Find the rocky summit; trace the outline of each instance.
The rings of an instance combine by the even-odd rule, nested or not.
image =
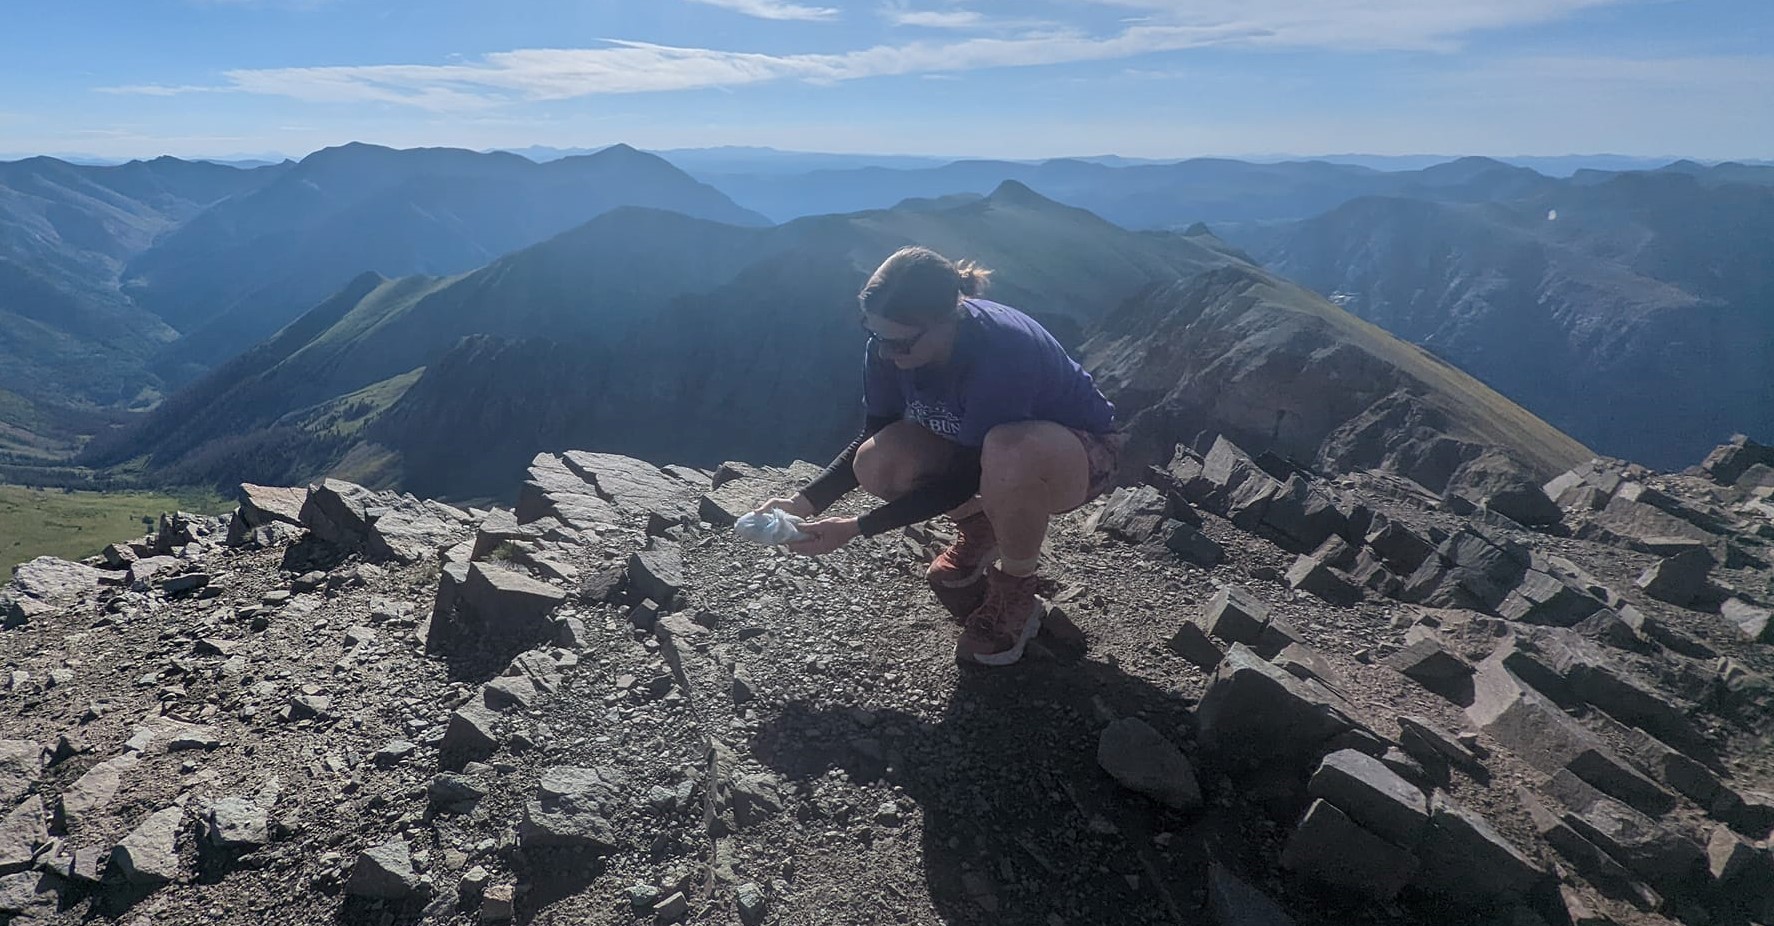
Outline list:
[[[536,456],[512,509],[463,508],[330,480],[303,487],[242,486],[239,509],[220,519],[168,513],[154,532],[79,564],[44,557],[23,565],[0,595],[0,922],[263,923],[1223,924],[1726,924],[1774,918],[1774,649],[1774,486],[1771,451],[1742,438],[1675,475],[1596,458],[1538,487],[1464,479],[1434,493],[1393,471],[1316,472],[1220,438],[1183,446],[1110,496],[1056,521],[1044,570],[1048,617],[1021,664],[997,670],[955,664],[956,628],[923,588],[923,566],[946,542],[942,520],[809,559],[739,541],[729,527],[739,513],[811,475],[812,467],[691,469],[590,452]]]

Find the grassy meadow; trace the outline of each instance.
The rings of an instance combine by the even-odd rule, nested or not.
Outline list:
[[[98,492],[32,488],[0,484],[0,583],[10,577],[12,566],[44,554],[75,560],[98,552],[109,543],[134,539],[145,533],[162,512],[177,510],[214,514],[231,508],[231,504],[210,490],[159,492]]]

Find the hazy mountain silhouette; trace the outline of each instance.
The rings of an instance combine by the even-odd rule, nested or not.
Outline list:
[[[1251,441],[1306,458],[1336,430],[1383,400],[1416,401],[1454,422],[1444,429],[1399,439],[1435,441],[1454,434],[1486,447],[1501,444],[1541,471],[1569,465],[1588,452],[1468,377],[1299,288],[1274,280],[1206,232],[1136,234],[1007,182],[988,196],[792,222],[772,228],[740,228],[642,208],[617,211],[461,277],[361,278],[280,333],[166,402],[129,439],[95,447],[87,462],[100,465],[141,457],[161,479],[291,481],[328,471],[356,480],[461,498],[503,492],[534,452],[576,446],[709,466],[729,457],[775,462],[830,453],[858,424],[860,338],[854,294],[880,257],[911,241],[996,268],[994,296],[1032,312],[1058,331],[1097,332],[1083,349],[1148,445],[1165,446],[1209,428],[1253,434],[1274,422],[1274,408],[1298,405],[1296,383],[1336,393],[1312,400],[1333,414],[1298,408],[1313,441]],[[1250,399],[1206,415],[1176,414],[1181,396],[1218,376]],[[1214,290],[1220,308],[1185,319],[1154,307],[1226,275],[1252,285]],[[1390,430],[1374,427],[1342,443],[1373,452],[1375,466],[1396,455]],[[1318,382],[1299,370],[1341,369],[1344,382]]]
[[[92,463],[110,463],[144,454],[158,471],[208,479],[247,478],[260,466],[325,465],[367,435],[401,460],[383,465],[409,485],[434,485],[451,494],[472,494],[490,472],[505,478],[539,446],[594,443],[635,453],[716,462],[725,454],[815,453],[855,424],[860,341],[855,318],[855,292],[880,258],[911,241],[980,260],[1000,271],[996,296],[1031,312],[1072,341],[1119,302],[1152,285],[1175,281],[1230,259],[1183,235],[1128,232],[1081,210],[1053,203],[1016,184],[1006,184],[990,196],[942,208],[910,208],[811,218],[768,229],[731,226],[654,210],[617,209],[565,234],[459,277],[360,278],[279,333],[162,404],[127,440],[94,448]],[[299,437],[308,448],[291,457],[286,442]],[[341,397],[391,383],[341,405]]]
[[[1774,428],[1774,261],[1774,187],[1737,182],[1738,176],[1774,176],[1774,170],[1736,165],[1688,165],[1647,172],[1574,178],[1505,202],[1455,203],[1398,197],[1357,199],[1315,218],[1246,241],[1275,271],[1328,295],[1356,314],[1437,352],[1600,451],[1670,468],[1692,460],[1733,432],[1765,433]]]
[[[1261,163],[1205,158],[1164,164],[1139,163],[1101,159],[1059,159],[1036,163],[982,160],[958,161],[934,168],[908,169],[873,167],[788,174],[774,172],[701,174],[742,204],[780,221],[826,211],[879,208],[910,198],[929,198],[961,192],[985,193],[1006,180],[1016,180],[1053,199],[1091,211],[1128,228],[1176,228],[1196,222],[1246,222],[1302,219],[1363,195],[1408,194],[1460,200],[1480,200],[1517,195],[1539,183],[1556,182],[1532,171],[1486,158],[1464,158],[1418,170],[1385,172],[1357,166],[1315,161]]]
[[[171,377],[186,378],[270,334],[363,271],[395,275],[459,273],[549,237],[620,205],[646,205],[736,224],[768,224],[657,157],[620,145],[586,156],[565,158],[541,164],[503,152],[484,154],[456,149],[397,150],[355,143],[314,153],[261,189],[218,205],[160,240],[128,264],[125,287],[134,299],[185,335],[164,359],[163,368]]]
[[[43,157],[0,163],[0,459],[38,459],[67,450],[78,435],[101,423],[107,408],[156,398],[159,382],[146,371],[145,360],[177,335],[164,321],[135,306],[116,286],[122,265],[159,236],[212,203],[269,181],[280,168],[249,171],[167,157],[112,166],[83,166]]]

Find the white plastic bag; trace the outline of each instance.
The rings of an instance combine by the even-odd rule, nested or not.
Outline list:
[[[804,519],[778,509],[772,509],[761,513],[748,513],[738,518],[735,524],[735,533],[741,538],[766,546],[778,545],[808,539],[807,535],[799,529]]]

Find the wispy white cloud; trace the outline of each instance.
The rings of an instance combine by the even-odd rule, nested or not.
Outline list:
[[[490,54],[473,63],[441,65],[382,65],[232,70],[224,73],[228,83],[217,87],[135,86],[100,88],[108,92],[164,95],[222,90],[289,97],[310,102],[393,102],[434,111],[474,110],[517,100],[548,101],[598,95],[728,88],[785,80],[831,83],[875,77],[913,75],[1116,59],[1249,39],[1249,31],[1241,28],[1143,25],[1104,38],[1068,31],[1028,34],[1011,38],[974,38],[956,42],[889,45],[836,54],[772,55],[611,40],[606,47],[587,49],[528,49]]]
[[[1014,23],[983,16],[993,32],[964,39],[887,44],[836,53],[775,54],[609,40],[598,47],[506,50],[444,64],[396,64],[230,70],[218,86],[135,85],[101,88],[105,92],[166,96],[221,91],[285,97],[309,102],[392,104],[440,113],[474,112],[515,102],[561,100],[600,95],[736,88],[786,80],[823,84],[879,77],[957,74],[977,70],[1120,60],[1142,69],[1137,57],[1209,46],[1277,46],[1339,49],[1451,49],[1461,37],[1478,30],[1532,23],[1623,0],[1476,0],[1447,4],[1410,0],[1081,0],[1137,14],[1109,33],[1095,33],[1043,23]],[[971,9],[913,10],[901,0],[890,0],[882,14],[909,24],[956,28],[983,20]],[[826,18],[837,10],[770,0],[694,0],[765,17]]]
[[[895,25],[947,29],[963,29],[979,27],[985,23],[985,17],[977,11],[960,10],[948,11],[913,10],[890,8],[883,12],[887,19]]]
[[[1479,31],[1537,24],[1560,19],[1590,8],[1624,5],[1632,0],[1389,0],[1083,0],[1089,3],[1141,12],[1140,21],[1181,25],[1243,25],[1262,32],[1261,44],[1355,50],[1447,50],[1456,46],[1460,38]]]
[[[694,2],[719,7],[757,18],[772,20],[824,21],[837,19],[841,12],[835,8],[810,6],[778,0],[690,0]]]

